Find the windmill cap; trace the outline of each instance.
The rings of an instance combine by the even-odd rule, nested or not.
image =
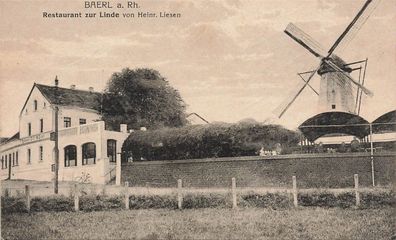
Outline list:
[[[331,61],[344,71],[348,73],[352,72],[352,69],[348,66],[346,66],[346,62],[336,55],[332,54],[328,59]],[[333,68],[323,61],[321,63],[320,69],[319,67],[318,74],[321,75],[329,72],[333,72],[335,71]]]

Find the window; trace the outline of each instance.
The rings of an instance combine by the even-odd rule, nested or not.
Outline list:
[[[40,133],[42,133],[44,129],[43,119],[40,119]]]
[[[108,140],[107,141],[107,155],[109,159],[110,162],[116,162],[116,140],[110,139]]]
[[[34,100],[34,111],[37,111],[37,107],[38,105],[37,100]]]
[[[31,129],[32,131],[31,127],[31,123],[28,123],[28,136],[31,136]]]
[[[28,149],[27,152],[27,156],[28,164],[31,164],[31,149]]]
[[[332,109],[335,109],[336,107],[336,105],[334,103],[332,106]]]
[[[16,157],[15,161],[17,166],[19,165],[18,154],[18,150],[16,153]]]
[[[64,147],[64,166],[67,167],[73,166],[77,166],[77,155],[76,146],[72,145],[71,145]]]
[[[9,163],[10,167],[14,165],[13,163],[11,166],[11,160],[12,160],[11,156],[11,152],[8,157],[10,164]]]
[[[96,164],[96,148],[95,143],[91,143],[86,143],[82,145],[82,165]]]
[[[12,153],[12,165],[15,166],[16,165],[15,160],[15,153]]]
[[[71,118],[69,117],[64,117],[64,128],[72,127],[71,126]]]
[[[2,155],[1,159],[1,163],[2,167],[0,168],[4,169],[4,157]]]
[[[46,108],[46,102],[43,103],[43,108]]]
[[[86,124],[86,119],[80,118],[79,121],[80,126],[81,125]]]
[[[39,149],[39,160],[42,161],[43,161],[43,146],[40,146]]]
[[[7,155],[5,155],[5,167],[6,169],[8,164],[7,159]]]

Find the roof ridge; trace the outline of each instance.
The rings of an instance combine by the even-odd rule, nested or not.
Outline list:
[[[102,94],[101,92],[95,91],[86,90],[80,89],[73,89],[64,87],[60,87],[58,86],[57,88],[60,89],[62,89],[74,91],[79,91],[91,93],[95,93]],[[52,86],[48,85],[35,83],[35,85],[40,86],[42,86],[51,88],[55,88],[57,87],[56,86]]]
[[[79,107],[81,108],[97,110],[101,108],[101,104],[103,96],[103,94],[99,92],[74,89],[59,87],[40,84],[34,84],[37,88],[46,99],[52,104],[61,105],[65,106],[66,105]]]

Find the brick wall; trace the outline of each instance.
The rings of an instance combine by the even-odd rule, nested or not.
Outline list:
[[[249,157],[206,159],[168,161],[151,161],[127,163],[122,165],[121,182],[129,181],[130,185],[135,186],[166,187],[175,187],[178,179],[182,179],[184,187],[226,187],[231,185],[231,178],[236,177],[238,187],[274,187],[291,186],[291,179],[294,174],[297,178],[298,186],[303,188],[314,187],[354,187],[353,174],[359,174],[360,186],[371,186],[371,164],[370,155],[365,154],[292,155],[265,157]],[[390,185],[395,179],[396,153],[377,153],[374,158],[376,183],[383,186]]]

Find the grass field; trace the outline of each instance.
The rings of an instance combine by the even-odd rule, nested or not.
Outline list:
[[[309,208],[286,210],[277,210],[253,208],[234,210],[230,209],[168,210],[164,209],[148,210],[113,211],[91,212],[87,213],[79,212],[65,212],[53,213],[43,212],[31,214],[7,214],[2,216],[2,237],[6,239],[333,239],[390,239],[395,233],[395,227],[396,217],[392,208],[369,209],[362,210],[331,208]]]

